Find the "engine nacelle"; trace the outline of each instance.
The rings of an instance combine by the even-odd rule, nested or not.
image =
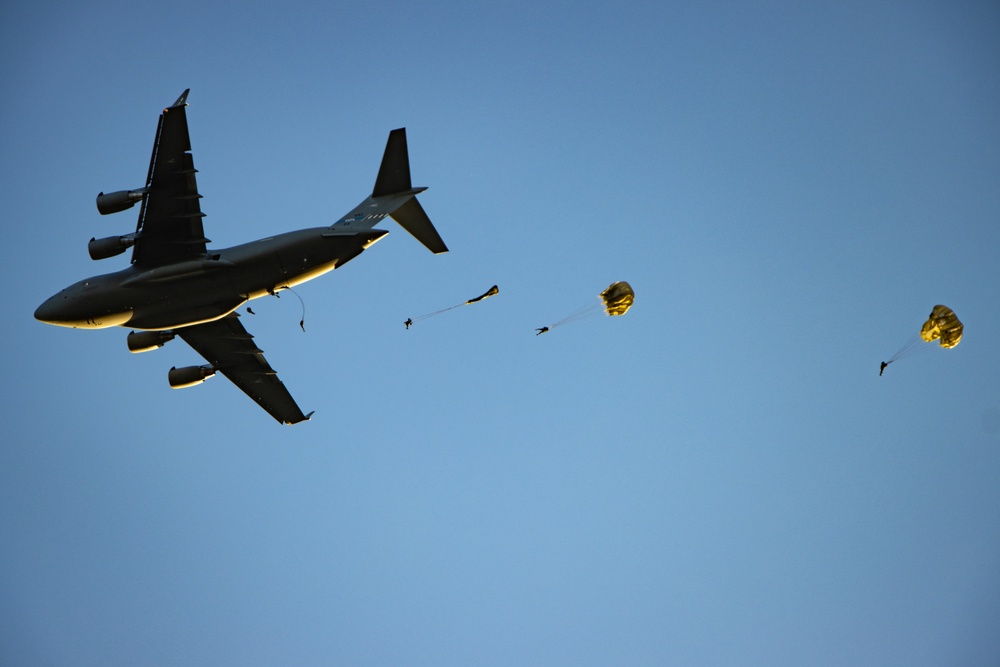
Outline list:
[[[102,192],[97,195],[96,202],[100,215],[106,215],[126,210],[132,207],[144,197],[148,192],[147,188],[132,190],[125,190],[107,193]]]
[[[150,331],[130,332],[127,337],[127,345],[130,352],[135,353],[139,353],[153,350],[161,347],[175,337],[175,332],[168,330],[164,331]]]
[[[92,238],[88,244],[88,252],[93,260],[101,260],[121,254],[135,243],[135,233],[125,235],[108,237],[100,239]]]
[[[215,375],[215,369],[209,365],[202,366],[194,366],[178,368],[172,367],[168,373],[168,378],[171,388],[177,389],[189,387],[199,384],[211,377]]]

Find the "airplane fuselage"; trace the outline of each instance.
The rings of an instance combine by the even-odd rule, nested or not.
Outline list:
[[[121,271],[94,276],[73,284],[46,300],[35,312],[35,319],[58,326],[95,329],[119,326],[143,330],[162,330],[193,325],[222,318],[248,301],[306,282],[343,265],[385,235],[388,231],[377,229],[342,232],[330,227],[318,227],[289,232],[221,250],[208,250],[204,256],[158,266],[138,268],[134,265]]]

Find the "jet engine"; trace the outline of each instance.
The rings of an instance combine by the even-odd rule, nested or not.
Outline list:
[[[171,388],[177,389],[190,387],[201,383],[215,375],[215,369],[209,365],[202,366],[194,366],[178,368],[172,367],[168,373],[168,378]]]
[[[88,244],[88,252],[93,260],[101,260],[121,254],[135,243],[135,233],[125,235],[108,237],[100,239],[92,238]]]
[[[127,345],[130,352],[135,353],[139,353],[153,350],[161,347],[175,337],[175,332],[168,330],[164,331],[150,331],[130,332],[127,337]]]
[[[125,190],[108,193],[106,194],[102,192],[97,195],[96,201],[97,207],[101,215],[106,215],[123,211],[134,206],[138,202],[148,193],[148,187],[134,190]]]

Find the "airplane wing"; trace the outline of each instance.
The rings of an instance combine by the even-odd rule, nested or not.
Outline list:
[[[132,263],[152,265],[205,255],[207,240],[204,236],[200,206],[196,182],[185,110],[189,90],[185,90],[175,103],[161,114],[153,149],[146,185],[148,193],[144,199],[139,216],[132,259]]]
[[[242,325],[235,312],[221,319],[197,325],[177,329],[176,333],[215,368],[255,401],[278,421],[284,424],[293,424],[309,419],[312,413],[304,415],[254,342],[252,337]]]

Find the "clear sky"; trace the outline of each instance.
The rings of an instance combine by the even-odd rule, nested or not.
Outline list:
[[[15,2],[0,8],[0,176],[5,197],[3,444],[0,448],[0,663],[7,665],[610,665],[983,665],[1000,663],[1000,350],[1000,7],[990,2],[425,3]],[[153,353],[129,355],[124,330],[78,331],[42,325],[31,314],[45,298],[82,277],[122,269],[128,255],[93,263],[85,252],[88,239],[135,230],[136,211],[99,217],[95,194],[143,185],[159,112],[190,87],[189,125],[207,235],[217,248],[335,220],[370,194],[388,131],[406,126],[414,185],[430,186],[420,200],[452,252],[435,257],[398,228],[349,265],[299,288],[307,316],[294,295],[258,300],[243,321],[312,422],[283,428],[222,377],[180,392],[168,388],[167,369],[202,362],[180,339]],[[934,348],[877,372],[940,302],[954,308],[967,327],[954,350]],[[585,319],[536,337],[534,331],[588,304],[615,279],[633,284],[636,304],[625,317]],[[402,321],[475,297],[497,283],[500,295],[405,328]]]

